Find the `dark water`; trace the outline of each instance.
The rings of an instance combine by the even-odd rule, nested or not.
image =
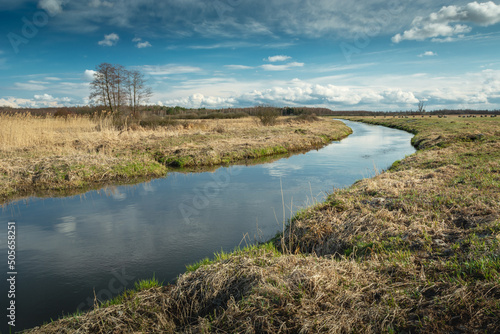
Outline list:
[[[133,186],[118,186],[71,197],[42,199],[31,198],[6,205],[1,212],[0,249],[2,269],[5,278],[0,285],[0,306],[4,311],[8,307],[7,228],[8,221],[16,223],[16,330],[31,327],[80,309],[86,309],[93,303],[94,293],[102,300],[116,295],[125,288],[132,288],[136,280],[154,277],[168,283],[185,271],[185,265],[199,260],[221,250],[230,251],[236,246],[266,240],[282,229],[283,213],[282,190],[286,209],[286,218],[290,218],[290,212],[324,199],[325,192],[350,185],[357,180],[373,176],[378,171],[388,168],[393,162],[415,152],[410,144],[411,134],[398,130],[345,121],[355,132],[346,139],[319,150],[256,166],[234,166],[210,172],[191,174],[171,173],[165,178]],[[7,331],[7,318],[3,316],[0,323],[1,332]]]

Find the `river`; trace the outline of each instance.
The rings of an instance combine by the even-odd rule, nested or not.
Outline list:
[[[4,226],[0,232],[0,254],[4,254],[4,275],[7,275],[7,222],[16,222],[16,283],[15,287],[16,323],[15,331],[31,327],[91,306],[95,295],[101,300],[118,294],[125,288],[133,288],[135,281],[155,277],[164,283],[173,282],[177,276],[185,271],[185,265],[213,255],[217,251],[230,251],[237,246],[267,240],[282,230],[284,202],[286,220],[298,209],[322,200],[335,189],[350,186],[357,180],[370,177],[387,168],[395,161],[413,153],[415,149],[410,145],[411,134],[399,130],[347,121],[343,121],[354,130],[351,136],[320,149],[259,165],[222,167],[213,172],[191,173],[170,173],[164,178],[132,186],[115,186],[66,198],[29,198],[9,203],[3,207],[0,220]],[[9,283],[4,279],[0,284],[1,308],[5,310],[8,306]],[[7,331],[7,319],[3,316],[0,325],[1,332]]]

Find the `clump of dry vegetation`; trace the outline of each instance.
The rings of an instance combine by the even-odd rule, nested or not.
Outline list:
[[[286,231],[267,244],[250,247],[227,254],[218,254],[214,260],[207,259],[188,267],[188,272],[180,276],[176,284],[123,296],[117,305],[101,306],[83,315],[63,319],[33,330],[40,333],[142,332],[217,333],[451,333],[498,333],[500,329],[500,125],[495,119],[461,120],[457,118],[412,120],[404,119],[376,120],[364,118],[359,120],[406,129],[417,134],[414,141],[420,150],[415,154],[395,163],[391,169],[371,179],[361,180],[351,187],[333,192],[325,202],[303,211],[290,221]]]
[[[168,168],[212,166],[277,154],[284,154],[324,145],[333,140],[338,140],[350,134],[350,129],[342,123],[324,119],[306,124],[289,118],[282,118],[273,126],[263,126],[255,122],[254,118],[198,119],[172,119],[168,116],[149,116],[139,120],[128,117],[117,118],[104,112],[87,116],[69,114],[54,116],[49,114],[36,116],[29,113],[0,113],[0,203],[10,198],[36,193],[63,194],[76,189],[84,190],[93,185],[98,186],[108,182],[129,182],[150,177],[160,177],[167,173]]]

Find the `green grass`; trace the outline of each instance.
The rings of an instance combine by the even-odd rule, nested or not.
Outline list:
[[[200,268],[204,266],[208,266],[215,263],[219,263],[235,257],[245,256],[258,258],[264,254],[268,256],[275,257],[282,255],[272,242],[268,242],[266,243],[246,246],[242,248],[240,247],[235,248],[232,252],[226,252],[222,251],[214,253],[214,257],[210,260],[208,257],[201,260],[195,263],[186,265],[186,272],[193,272]]]
[[[104,308],[108,307],[112,305],[116,305],[124,303],[124,301],[132,298],[139,292],[147,290],[154,288],[160,287],[163,285],[155,278],[155,274],[151,279],[146,279],[140,280],[134,283],[134,289],[125,291],[121,294],[109,300],[103,302],[97,307]]]

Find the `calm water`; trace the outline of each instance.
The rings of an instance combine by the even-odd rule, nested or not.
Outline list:
[[[185,271],[185,265],[199,260],[221,250],[229,251],[240,244],[267,240],[282,228],[283,215],[282,188],[288,219],[291,211],[324,199],[324,194],[334,189],[348,186],[359,179],[373,176],[376,170],[387,169],[393,162],[415,152],[410,144],[411,134],[397,130],[345,121],[355,132],[346,139],[319,150],[256,166],[234,166],[210,172],[189,174],[171,173],[165,178],[133,186],[118,186],[71,197],[42,199],[31,198],[6,205],[1,212],[0,253],[7,261],[7,223],[14,220],[17,229],[16,330],[31,327],[91,305],[95,294],[102,299],[114,296],[126,288],[132,288],[136,280],[150,278],[154,275],[161,281],[169,282]],[[6,311],[8,286],[5,278],[0,285],[1,308]],[[3,333],[7,327],[7,319],[3,316],[0,325]],[[3,265],[4,277],[9,269]]]

